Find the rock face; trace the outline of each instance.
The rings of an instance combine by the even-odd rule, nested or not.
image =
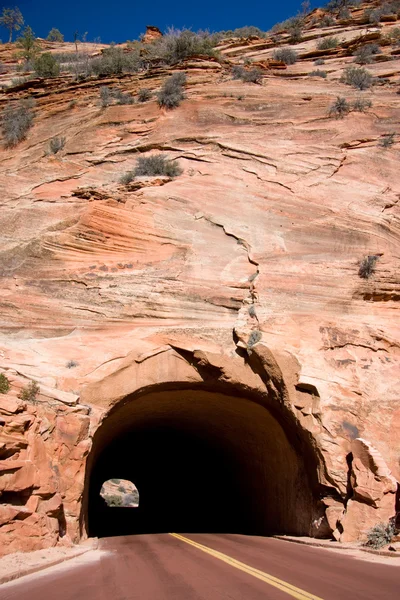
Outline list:
[[[397,23],[386,22],[375,28],[363,23],[361,9],[354,10],[353,19],[325,28],[310,23],[296,49],[300,60],[289,67],[272,61],[275,39],[225,40],[219,47],[224,60],[194,58],[176,67],[187,72],[186,98],[176,110],[161,110],[156,101],[99,107],[99,88],[107,84],[135,94],[144,87],[157,91],[171,70],[158,68],[142,74],[75,82],[67,73],[52,81],[34,80],[1,90],[0,103],[32,95],[36,100],[34,127],[16,148],[0,150],[1,233],[1,304],[0,367],[11,383],[9,393],[0,396],[0,553],[79,542],[86,534],[88,480],[95,457],[94,435],[118,409],[149,391],[208,386],[230,394],[255,398],[274,416],[310,478],[309,534],[348,541],[362,539],[370,527],[395,515],[400,477],[400,408],[398,384],[400,361],[400,328],[397,313],[400,296],[398,137],[385,149],[379,142],[398,127],[399,54],[385,36]],[[351,53],[363,41],[382,43],[380,58],[367,66],[377,84],[362,93],[340,81],[344,68],[354,63]],[[184,171],[178,178],[139,178],[130,186],[121,185],[120,176],[135,167],[137,154],[167,153]],[[261,86],[231,79],[230,68],[247,57],[264,69]],[[361,97],[372,100],[373,108],[336,119],[327,113],[338,95],[353,103]],[[330,35],[344,40],[338,48],[316,51],[317,38]],[[37,381],[41,391],[32,402],[17,397],[30,380]],[[374,272],[366,279],[359,276],[360,262],[368,256],[377,256]],[[51,137],[66,136],[65,148],[54,156],[46,153]],[[325,59],[326,78],[310,76],[317,56]],[[11,49],[4,44],[2,59],[11,69]],[[12,80],[8,70],[0,79],[5,84]]]

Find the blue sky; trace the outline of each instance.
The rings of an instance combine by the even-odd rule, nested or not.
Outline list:
[[[72,41],[74,31],[78,30],[80,34],[88,32],[87,38],[89,42],[99,37],[103,43],[126,41],[128,39],[136,39],[145,29],[146,25],[157,25],[162,31],[171,25],[178,28],[187,27],[194,30],[207,28],[213,31],[232,29],[246,25],[254,25],[266,31],[274,24],[296,14],[300,8],[301,0],[288,0],[281,2],[273,2],[253,0],[250,4],[242,0],[219,0],[177,1],[155,0],[134,2],[133,0],[34,0],[0,0],[0,8],[18,6],[23,14],[26,25],[30,25],[38,37],[45,37],[53,26],[57,28],[64,34],[66,40]],[[3,42],[8,40],[7,30],[0,28],[0,38]],[[314,1],[310,3],[314,7],[322,4]]]

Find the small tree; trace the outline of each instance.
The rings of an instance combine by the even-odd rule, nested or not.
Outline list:
[[[37,54],[39,50],[39,45],[36,37],[33,31],[29,25],[24,30],[23,34],[18,38],[17,43],[21,50],[20,54],[22,58],[28,61],[32,60]]]
[[[36,74],[40,77],[49,78],[59,76],[60,68],[59,64],[51,53],[47,52],[42,54],[36,59],[34,63],[34,67]]]
[[[56,28],[52,28],[49,33],[46,39],[51,42],[62,42],[64,41],[64,37],[62,33]]]
[[[13,30],[18,31],[24,23],[23,17],[18,7],[12,8],[3,8],[2,14],[0,18],[0,24],[4,27],[9,30],[9,43],[11,43],[12,41]]]

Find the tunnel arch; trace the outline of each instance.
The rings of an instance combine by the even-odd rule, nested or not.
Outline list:
[[[285,403],[276,372],[262,377],[259,360],[251,366],[242,358],[217,360],[201,353],[183,357],[185,377],[173,372],[165,379],[165,363],[161,360],[160,371],[166,381],[158,381],[153,371],[149,385],[134,386],[144,378],[138,375],[142,362],[123,370],[119,387],[115,379],[101,388],[94,386],[92,393],[101,405],[110,391],[109,405],[93,438],[93,445],[87,463],[81,525],[90,536],[114,535],[158,531],[198,531],[263,534],[279,533],[310,534],[313,519],[318,512],[318,460],[307,432],[303,432]],[[96,505],[100,485],[112,472],[114,476],[135,481],[140,492],[141,504],[135,514],[120,510],[109,514]],[[208,485],[206,500],[201,484],[206,481]],[[183,361],[182,355],[174,352],[174,360]],[[132,372],[135,376],[129,385],[127,381]],[[171,368],[170,356],[160,358],[166,359]]]

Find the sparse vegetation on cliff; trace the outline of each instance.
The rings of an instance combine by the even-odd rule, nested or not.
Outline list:
[[[63,149],[65,145],[66,139],[65,137],[55,137],[50,140],[48,153],[51,154],[56,154]]]
[[[2,372],[0,375],[0,392],[1,394],[5,394],[9,391],[10,387],[10,383],[7,377]]]
[[[25,139],[28,131],[32,125],[34,116],[32,109],[32,103],[25,100],[15,104],[11,104],[7,105],[2,114],[2,132],[6,148],[15,146],[24,139]]]
[[[280,61],[288,65],[294,64],[297,60],[297,53],[293,50],[289,48],[280,48],[276,50],[275,50],[273,54],[273,58],[278,61]]]
[[[165,35],[152,43],[148,50],[150,57],[154,59],[159,59],[169,64],[174,64],[193,56],[200,55],[214,56],[215,52],[214,47],[218,38],[214,37],[207,32],[198,33],[188,30],[183,30],[169,29]]]
[[[138,158],[136,166],[134,170],[127,173],[122,176],[120,182],[127,185],[137,177],[142,176],[166,176],[172,178],[176,177],[182,173],[182,169],[177,162],[170,159],[166,156],[159,154],[146,157],[142,156]]]
[[[172,108],[179,106],[181,102],[184,98],[183,86],[186,81],[186,77],[185,73],[179,72],[181,73],[176,73],[166,79],[159,93],[157,94],[158,102],[161,107]]]
[[[386,134],[380,139],[379,144],[381,147],[386,148],[387,148],[394,144],[395,140],[395,132]]]
[[[152,91],[147,88],[141,88],[138,93],[138,102],[143,103],[149,100],[152,96]]]
[[[320,50],[325,50],[337,48],[339,44],[339,42],[338,38],[334,37],[327,37],[320,39],[317,43],[317,49]]]
[[[56,60],[50,52],[47,52],[40,55],[34,62],[34,68],[36,73],[39,77],[48,78],[55,77],[59,75],[60,71],[60,66]]]
[[[367,89],[371,87],[373,80],[372,74],[363,67],[349,66],[344,71],[342,76],[341,81],[346,84],[361,90]]]
[[[37,396],[40,392],[40,388],[36,381],[30,381],[28,385],[24,387],[23,387],[17,397],[24,401],[34,403],[36,400]]]
[[[358,274],[361,278],[366,279],[370,278],[374,274],[375,270],[376,263],[379,257],[376,255],[369,255],[360,262]]]
[[[332,104],[329,109],[329,116],[337,118],[342,118],[351,111],[351,107],[347,100],[343,97],[338,97]]]

